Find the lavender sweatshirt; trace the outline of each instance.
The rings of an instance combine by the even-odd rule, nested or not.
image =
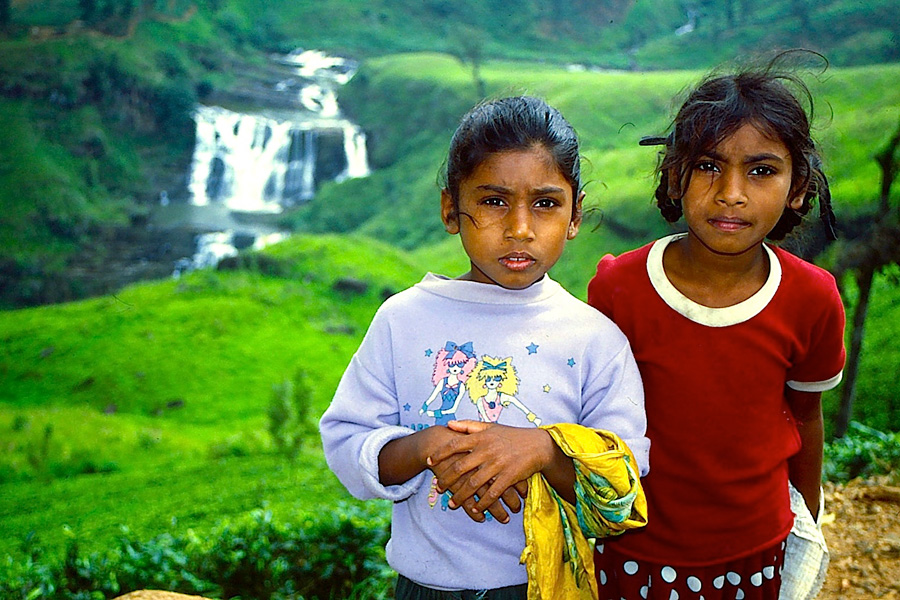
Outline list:
[[[347,368],[320,425],[327,463],[353,496],[362,499],[381,498],[393,501],[391,537],[386,550],[388,562],[397,572],[422,585],[438,589],[488,589],[526,583],[526,571],[519,561],[525,542],[520,512],[504,525],[490,518],[477,524],[461,511],[447,509],[448,492],[440,496],[433,487],[433,474],[428,469],[401,485],[382,487],[378,473],[378,457],[382,447],[391,440],[454,419],[474,419],[521,427],[570,422],[615,432],[631,447],[643,475],[648,471],[648,444],[641,380],[627,340],[609,318],[575,298],[547,276],[524,290],[511,290],[495,285],[449,279],[429,273],[420,283],[388,299],[376,314],[366,335]]]

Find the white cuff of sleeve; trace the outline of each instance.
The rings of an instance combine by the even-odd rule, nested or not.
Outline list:
[[[363,482],[367,490],[379,498],[387,499],[395,502],[404,500],[411,496],[420,486],[425,475],[426,471],[420,473],[403,484],[387,486],[382,485],[380,481],[378,459],[381,451],[388,442],[412,434],[413,430],[400,426],[387,426],[375,430],[368,436],[362,445],[359,460],[362,473]]]

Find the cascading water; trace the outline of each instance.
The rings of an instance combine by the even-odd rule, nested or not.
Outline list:
[[[241,113],[216,106],[200,106],[195,110],[196,142],[188,187],[191,206],[207,207],[247,216],[276,213],[312,200],[318,186],[324,181],[363,177],[369,174],[365,135],[358,126],[342,116],[337,99],[337,89],[351,79],[357,68],[356,62],[315,51],[299,50],[285,56],[273,57],[276,62],[290,69],[290,76],[274,84],[272,92],[291,97],[292,110],[286,111],[284,107]],[[198,235],[198,249],[194,259],[181,267],[194,268],[216,263],[218,259],[236,251],[233,244],[234,230]],[[260,238],[274,232],[261,230]],[[175,268],[179,274],[185,268]]]

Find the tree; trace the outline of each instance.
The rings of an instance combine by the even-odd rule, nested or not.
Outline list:
[[[11,23],[11,0],[0,0],[0,28],[7,28]]]
[[[890,210],[890,191],[900,167],[900,157],[898,151],[900,144],[900,125],[882,150],[874,157],[882,172],[879,199],[874,215],[868,215],[859,221],[867,223],[855,227],[844,251],[832,271],[840,285],[846,273],[852,273],[858,288],[858,299],[852,315],[850,345],[841,393],[840,408],[835,427],[835,436],[842,437],[847,431],[851,418],[866,318],[875,274],[892,264],[900,264],[900,210],[894,214]]]
[[[461,26],[458,31],[457,38],[457,42],[458,46],[455,53],[457,57],[464,65],[468,64],[471,68],[477,96],[479,101],[483,99],[487,96],[486,87],[485,83],[480,74],[480,67],[484,56],[482,38],[481,40],[482,32],[474,28],[466,26]]]
[[[80,12],[80,19],[86,24],[91,24],[94,22],[98,9],[97,0],[78,0],[78,4]]]
[[[280,383],[273,386],[273,392],[268,410],[269,424],[269,431],[279,453],[292,461],[298,456],[306,437],[312,435],[316,430],[316,426],[311,419],[312,392],[305,372],[299,368],[293,379],[286,379]]]

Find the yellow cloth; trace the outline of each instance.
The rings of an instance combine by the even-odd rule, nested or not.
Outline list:
[[[593,538],[619,535],[626,530],[644,526],[647,522],[647,505],[633,454],[624,442],[613,433],[572,424],[562,423],[544,427],[565,454],[573,459],[576,471],[575,487],[577,502],[575,506],[560,498],[539,472],[531,476],[523,515],[526,545],[521,557],[528,575],[528,600],[596,599],[598,595],[593,563]]]

